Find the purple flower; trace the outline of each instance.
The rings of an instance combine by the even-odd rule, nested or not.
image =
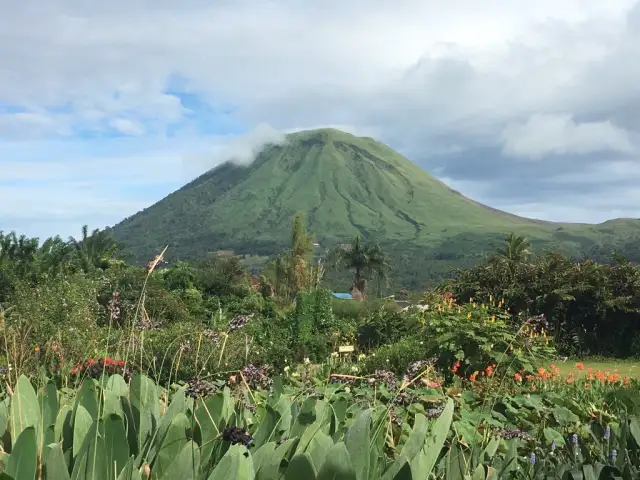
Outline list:
[[[552,453],[553,452],[556,450],[557,446],[555,440],[553,440],[550,448]]]
[[[572,436],[572,442],[574,446],[577,446],[578,444],[578,435],[574,433]]]
[[[531,465],[535,465],[536,461],[536,456],[534,452],[533,451],[530,455],[529,462]]]
[[[617,457],[617,450],[615,449],[613,449],[610,454],[611,461],[615,462]]]
[[[611,431],[610,426],[607,426],[604,432],[604,438],[605,440],[609,440],[611,433]]]

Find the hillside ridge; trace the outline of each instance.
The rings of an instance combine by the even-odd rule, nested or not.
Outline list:
[[[309,229],[320,243],[327,246],[348,240],[357,235],[382,243],[392,243],[397,249],[402,244],[442,249],[449,240],[489,244],[504,235],[515,232],[550,245],[565,245],[576,251],[610,243],[612,235],[624,238],[640,234],[640,221],[616,219],[597,225],[561,223],[525,218],[479,203],[454,190],[388,146],[369,137],[358,137],[336,129],[322,128],[287,134],[285,142],[266,145],[249,166],[241,166],[226,162],[205,173],[153,205],[122,221],[112,229],[115,238],[125,244],[135,258],[147,257],[168,243],[179,257],[194,258],[215,250],[232,249],[238,252],[273,254],[288,245],[291,219],[297,211],[305,212]]]

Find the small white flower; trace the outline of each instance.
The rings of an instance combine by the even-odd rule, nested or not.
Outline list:
[[[339,354],[337,353],[339,352],[332,352],[331,355],[332,358],[337,358]]]
[[[284,371],[287,372],[290,370],[290,365],[289,367],[288,365],[284,367]]]
[[[351,367],[351,371],[354,372],[358,372],[359,370],[359,368],[358,367],[354,365],[354,366]]]
[[[360,361],[366,358],[366,355],[364,354],[360,354],[358,357],[358,361]]]
[[[350,392],[350,387],[346,386],[348,387],[345,387],[345,392],[348,393]]]
[[[305,357],[304,360],[304,364],[309,364],[310,362],[309,358],[307,357]]]

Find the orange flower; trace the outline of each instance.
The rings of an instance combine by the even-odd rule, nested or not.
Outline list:
[[[534,378],[534,376],[532,375],[528,375],[524,378],[528,381],[532,381]]]
[[[566,384],[570,385],[570,384],[574,383],[575,379],[572,377],[567,377],[566,380]]]
[[[616,374],[609,375],[607,379],[608,383],[614,383],[618,382],[620,378],[619,374],[616,373]]]
[[[514,375],[514,381],[518,382],[518,383],[522,382],[522,376],[518,373],[516,372]]]
[[[585,368],[583,363],[582,363],[579,362],[575,364],[575,368],[579,370],[584,370],[584,368]]]
[[[532,385],[531,389],[533,390],[531,391],[536,391],[537,389],[536,385]]]
[[[476,371],[469,377],[469,379],[471,382],[475,382],[478,374],[480,372]]]
[[[37,346],[34,348],[34,352],[38,353],[40,350],[39,346]]]
[[[622,381],[623,385],[629,385],[630,383],[630,379],[627,377],[623,377]]]
[[[491,366],[491,365],[486,368],[485,373],[488,377],[491,377],[493,374],[494,366]]]
[[[452,368],[451,369],[452,372],[455,373],[457,372],[461,364],[461,363],[458,359],[454,364]]]

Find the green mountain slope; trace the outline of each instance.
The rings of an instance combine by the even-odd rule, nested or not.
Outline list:
[[[393,250],[428,248],[432,255],[446,251],[453,245],[468,249],[464,256],[471,257],[490,247],[505,234],[514,231],[545,244],[558,244],[574,250],[602,245],[614,238],[628,238],[640,233],[640,220],[617,220],[598,225],[557,224],[518,217],[480,204],[457,193],[390,148],[370,138],[360,138],[334,129],[320,129],[291,134],[284,145],[268,145],[248,168],[226,163],[203,175],[154,205],[125,220],[113,228],[114,237],[125,244],[136,259],[149,258],[168,243],[175,257],[192,258],[220,249],[267,254],[277,252],[288,243],[291,220],[296,211],[306,212],[310,230],[324,247],[360,234],[392,246]]]

